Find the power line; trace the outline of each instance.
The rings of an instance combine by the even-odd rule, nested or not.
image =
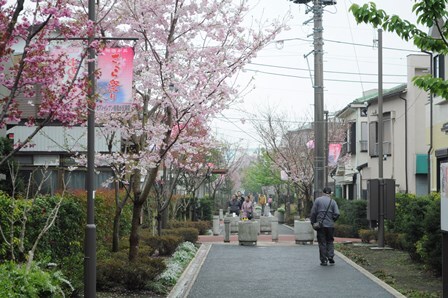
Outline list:
[[[283,66],[279,66],[266,64],[254,63],[251,62],[247,64],[253,65],[269,67],[274,68],[286,69],[293,70],[308,71],[308,69],[302,68],[291,67]],[[373,76],[377,76],[377,74],[371,73],[355,73],[351,72],[333,71],[324,71],[324,73],[346,74],[353,75],[362,75]],[[383,74],[383,76],[400,77],[408,77],[405,75],[401,75],[393,74],[387,75],[389,74]]]
[[[270,120],[258,118],[236,117],[214,117],[214,119],[222,119],[229,120],[228,122],[230,122],[230,120],[239,120],[243,119],[244,120],[260,122],[267,122]],[[283,120],[277,119],[279,120],[272,120],[270,121],[277,122],[287,123],[302,124],[308,124],[314,122],[312,121],[301,121],[287,120]]]
[[[277,73],[263,71],[251,69],[244,68],[245,71],[251,71],[253,72],[271,75],[286,77],[297,78],[305,79],[309,79],[309,77],[300,76],[294,75],[281,74]],[[350,83],[361,83],[361,81],[336,79],[327,79],[326,77],[325,81],[345,82]],[[362,81],[362,83],[378,84],[377,83],[379,82],[375,81]],[[404,82],[382,82],[385,84],[401,84]]]
[[[373,46],[371,45],[355,43],[351,42],[339,41],[338,40],[322,39],[327,42],[331,42],[341,44],[352,45],[356,46],[367,47],[372,48]],[[404,49],[389,47],[383,47],[383,49],[388,50],[399,51],[408,52],[412,52],[421,53],[421,51],[416,50]],[[312,40],[301,38],[291,38],[287,39],[282,39],[273,41],[274,43],[279,42],[292,41],[297,40],[309,42],[310,42],[311,44]]]

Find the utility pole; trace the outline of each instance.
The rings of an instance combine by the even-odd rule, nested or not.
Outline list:
[[[314,133],[314,198],[317,198],[324,187],[326,179],[325,166],[325,161],[326,151],[324,113],[323,61],[323,26],[322,22],[323,16],[323,7],[326,5],[335,5],[337,0],[289,0],[295,3],[308,5],[309,2],[313,2],[313,6],[308,9],[307,13],[312,11],[314,15],[313,18],[314,26],[313,30],[314,58]]]
[[[314,155],[314,198],[317,198],[324,186],[324,158],[325,154],[324,129],[324,123],[323,114],[324,110],[323,75],[323,23],[322,25],[323,11],[322,0],[313,0],[314,25],[313,32],[314,54],[314,134],[315,138]]]
[[[379,207],[378,238],[378,247],[383,248],[384,246],[384,230],[385,208],[385,182],[383,178],[383,138],[384,140],[383,131],[383,72],[382,65],[383,61],[382,52],[382,29],[378,29],[378,163],[379,193]]]

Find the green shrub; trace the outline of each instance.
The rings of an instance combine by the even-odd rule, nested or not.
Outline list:
[[[363,200],[356,200],[350,201],[343,199],[335,199],[338,204],[340,215],[337,221],[337,224],[342,225],[348,225],[352,226],[351,237],[358,237],[358,231],[362,229],[369,229],[369,223],[367,219],[367,201]]]
[[[402,250],[404,250],[405,244],[405,234],[401,233],[396,233],[388,232],[386,231],[384,236],[385,238],[385,243],[392,248]]]
[[[358,233],[360,237],[362,242],[365,243],[369,243],[373,240],[377,240],[377,231],[369,229],[362,229],[358,231]]]
[[[206,197],[205,198],[199,199],[200,204],[198,210],[200,220],[211,221],[213,217],[213,212],[212,212],[214,204],[214,202],[212,198]]]
[[[34,298],[43,297],[62,297],[67,294],[70,294],[71,290],[64,293],[63,288],[65,281],[61,271],[43,271],[35,262],[27,273],[26,266],[21,264],[17,264],[13,262],[7,262],[0,265],[0,292],[3,297],[15,298],[24,297]]]
[[[284,213],[283,214],[286,212],[285,207],[284,205],[280,205],[282,206],[278,207],[276,211],[280,213]]]
[[[178,236],[182,238],[184,242],[187,241],[192,243],[196,243],[198,239],[198,230],[194,228],[178,228],[174,229],[167,229],[162,231],[162,235],[173,235]]]
[[[432,271],[437,275],[440,276],[442,272],[442,239],[440,223],[440,196],[439,194],[432,197],[432,201],[428,207],[423,223],[424,227],[424,235],[416,242],[416,250],[426,267]]]
[[[199,235],[206,235],[208,231],[209,230],[210,230],[212,226],[212,222],[210,221],[170,221],[167,226],[167,229],[186,228],[195,228],[199,231]]]
[[[409,252],[411,259],[419,261],[422,259],[417,252],[416,247],[417,242],[422,238],[425,233],[424,220],[428,209],[431,203],[431,199],[426,196],[420,197],[410,194],[396,194],[396,213],[395,220],[391,221],[386,221],[386,226],[388,231],[396,233],[402,233],[405,235],[403,243],[405,250]]]
[[[113,221],[115,214],[116,207],[115,206],[115,191],[111,189],[98,189],[95,194],[95,221],[97,237],[99,245],[108,245],[111,243],[113,228]],[[131,227],[132,205],[129,200],[128,203],[124,206],[120,220],[120,235],[128,235]],[[83,210],[83,214],[86,214],[87,204],[86,205],[87,197],[84,190],[75,190],[70,193],[71,197],[81,204]],[[125,195],[125,191],[121,191],[118,196],[121,198]],[[85,224],[85,219],[82,223]]]
[[[166,269],[165,261],[161,258],[154,258],[147,256],[139,256],[135,262],[130,263],[128,260],[128,255],[126,251],[119,251],[121,252],[113,253],[109,258],[103,259],[99,259],[97,263],[97,289],[102,290],[109,289],[113,287],[121,287],[130,290],[140,290],[145,289],[148,283],[152,281]]]
[[[161,236],[150,236],[146,239],[145,240],[148,245],[159,252],[159,255],[164,256],[168,256],[172,255],[175,251],[176,249],[183,240],[181,237],[173,235],[163,235]]]
[[[50,258],[53,262],[60,263],[62,259],[68,257],[72,254],[81,249],[81,244],[84,240],[84,229],[83,224],[85,215],[80,204],[70,197],[64,197],[60,206],[58,215],[53,225],[40,241],[36,253],[36,260],[45,259]],[[26,233],[29,245],[32,245],[44,226],[49,214],[55,207],[62,198],[58,196],[44,196],[36,198],[34,202],[33,207],[29,212]]]
[[[335,229],[334,236],[339,237],[349,238],[353,238],[357,237],[357,233],[355,233],[354,228],[353,226],[349,225],[336,223],[335,225]]]

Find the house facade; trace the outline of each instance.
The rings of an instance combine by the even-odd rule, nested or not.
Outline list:
[[[436,95],[430,95],[430,102],[426,108],[427,119],[426,126],[427,141],[429,145],[429,153],[430,173],[429,171],[430,182],[429,187],[431,191],[440,191],[440,165],[443,163],[448,163],[448,101]],[[431,67],[433,76],[445,80],[447,76],[447,63],[444,54],[431,53],[432,63]],[[431,28],[429,33],[432,37],[440,39],[440,35],[437,29]]]
[[[332,172],[331,176],[335,182],[337,195],[347,199],[367,199],[367,180],[379,178],[379,158],[382,159],[383,169],[382,178],[395,179],[397,192],[413,193],[419,195],[428,193],[429,170],[428,161],[429,144],[426,137],[426,117],[425,110],[429,102],[429,95],[413,85],[412,80],[414,76],[426,74],[430,68],[430,59],[428,55],[414,55],[407,56],[408,71],[407,76],[407,83],[383,91],[383,103],[382,107],[383,115],[383,156],[378,155],[378,129],[382,127],[378,122],[378,92],[375,90],[365,93],[363,97],[356,99],[339,112],[337,116],[348,123],[347,140],[344,148],[349,157],[339,164],[336,170]]]

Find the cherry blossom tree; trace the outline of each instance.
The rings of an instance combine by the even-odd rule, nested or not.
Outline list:
[[[171,152],[182,152],[187,156],[195,153],[196,146],[205,139],[201,136],[183,133],[189,125],[203,123],[202,128],[217,113],[228,107],[231,102],[237,99],[238,87],[230,79],[285,27],[283,22],[263,23],[253,24],[248,28],[244,20],[248,8],[245,1],[237,2],[229,0],[218,1],[214,0],[157,0],[153,1],[135,0],[126,0],[118,3],[110,19],[116,21],[113,36],[135,36],[139,38],[134,47],[135,51],[135,93],[133,106],[130,112],[99,115],[98,120],[110,133],[119,131],[121,139],[127,143],[123,151],[108,155],[107,159],[124,164],[127,172],[121,177],[131,177],[133,189],[133,214],[130,241],[130,260],[135,260],[138,253],[138,233],[141,210],[156,180],[161,165]]]
[[[278,169],[287,175],[288,179],[287,183],[291,183],[299,197],[298,208],[300,216],[305,217],[308,215],[312,204],[312,199],[314,175],[314,133],[312,122],[308,121],[288,121],[286,115],[269,110],[260,113],[261,117],[260,121],[253,121],[253,124],[259,136],[263,141],[266,151],[266,155],[274,162]],[[338,143],[342,145],[345,139],[346,125],[338,123],[334,119],[330,119],[328,127],[329,143]],[[329,173],[337,166],[336,163],[330,164],[326,162],[327,173]]]
[[[88,87],[85,72],[82,67],[86,53],[87,42],[81,40],[93,27],[91,22],[87,22],[87,16],[80,1],[64,0],[53,1],[49,0],[28,2],[24,0],[10,1],[0,0],[0,127],[17,124],[29,126],[34,128],[33,132],[25,139],[15,143],[15,148],[8,155],[0,157],[0,164],[4,163],[7,159],[29,143],[36,134],[49,123],[56,122],[62,125],[71,126],[80,124],[84,122],[87,109],[86,104],[86,91]],[[78,56],[75,60],[67,54],[66,47],[73,38],[79,39],[70,46],[79,47]],[[25,115],[23,110],[33,110],[31,114]],[[62,39],[62,43],[55,40]]]

